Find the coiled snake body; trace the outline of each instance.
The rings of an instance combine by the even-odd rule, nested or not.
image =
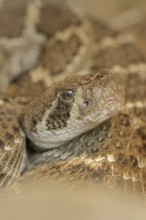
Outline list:
[[[5,187],[18,180],[15,187],[26,181],[35,183],[37,180],[47,182],[49,178],[59,179],[97,182],[107,186],[112,189],[122,188],[145,194],[146,172],[146,90],[145,86],[146,80],[146,71],[145,56],[141,50],[137,47],[135,39],[130,35],[114,32],[101,22],[87,16],[77,14],[66,8],[51,5],[45,0],[40,1],[36,0],[28,1],[15,0],[15,4],[7,0],[3,0],[0,6],[0,79],[1,86],[0,113],[0,151],[1,155],[0,172],[0,187]],[[122,109],[125,97],[122,89],[126,95],[126,103]],[[115,82],[114,77],[118,81],[121,87]]]

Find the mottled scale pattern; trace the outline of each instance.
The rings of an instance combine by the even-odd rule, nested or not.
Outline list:
[[[81,20],[70,11],[69,11],[63,7],[61,11],[60,8],[54,7],[52,4],[51,7],[49,3],[47,0],[43,0],[42,3],[43,3],[41,8],[40,15],[41,13],[39,21],[37,25],[37,30],[41,32],[47,36],[49,38],[54,37],[54,35],[58,32],[62,32],[64,31],[72,25],[73,26],[79,26],[81,22]],[[50,28],[45,28],[48,26]]]
[[[98,69],[99,68],[103,68],[104,65],[106,69],[107,68],[111,68],[114,65],[119,65],[123,67],[123,68],[128,66],[130,64],[136,64],[140,62],[144,62],[145,60],[145,58],[143,54],[140,56],[141,51],[139,52],[140,49],[136,47],[134,43],[132,44],[126,43],[122,43],[124,44],[118,45],[112,46],[112,45],[103,49],[96,54],[94,59],[96,60]]]
[[[2,4],[0,11],[0,27],[1,25],[0,32],[0,37],[6,37],[7,35],[7,38],[15,38],[21,36],[23,32],[25,25],[25,17],[27,9],[29,2],[29,0],[23,1],[16,0],[14,6],[14,3],[9,1],[10,0],[5,0],[7,1],[3,1]]]
[[[21,19],[13,18],[17,20],[15,30],[12,34],[11,29],[3,28],[0,29],[0,64],[5,68],[0,71],[0,80],[6,76],[4,88],[10,81],[14,80],[5,92],[5,96],[12,96],[14,100],[8,101],[1,99],[2,107],[0,117],[2,128],[0,138],[0,146],[3,156],[7,148],[6,144],[11,142],[15,152],[13,155],[19,155],[18,160],[10,154],[11,167],[15,164],[14,176],[19,175],[17,169],[22,161],[23,138],[20,133],[18,123],[23,124],[20,117],[15,113],[16,109],[21,110],[25,104],[25,98],[41,96],[41,92],[58,80],[64,79],[69,75],[94,73],[105,68],[112,72],[124,89],[126,96],[126,103],[123,109],[115,116],[94,129],[75,138],[68,143],[56,149],[50,150],[46,152],[30,152],[28,169],[16,183],[12,184],[12,188],[19,189],[26,182],[33,186],[37,182],[45,183],[51,179],[59,183],[66,181],[72,182],[76,181],[80,183],[87,182],[98,184],[100,183],[104,186],[112,190],[122,189],[126,191],[131,191],[135,193],[142,193],[145,198],[146,186],[146,77],[146,57],[139,47],[135,39],[130,35],[125,34],[113,31],[107,25],[88,16],[79,16],[65,8],[57,8],[53,5],[49,6],[48,1],[39,1],[42,3],[36,3],[37,1],[24,2],[17,0],[17,4],[13,4],[13,11],[16,11],[23,6]],[[64,114],[61,118],[58,111],[68,111],[67,107],[60,105],[56,112],[51,112],[47,125],[50,130],[54,130],[54,123],[50,123],[56,120],[55,127],[62,128],[65,124],[70,115]],[[44,105],[39,107],[39,112],[34,111],[36,117],[39,122],[44,112],[49,107],[49,101],[55,100],[51,96]],[[0,24],[8,20],[3,18],[8,14],[8,1],[4,1],[0,10],[5,8],[4,13],[0,14]],[[14,113],[18,117],[13,117],[17,129],[13,130],[13,123],[8,123],[12,118],[8,108],[15,106]],[[9,37],[24,40],[17,48],[12,40]],[[4,185],[8,172],[3,175],[5,169],[10,166],[5,166],[2,170],[2,185]],[[1,36],[5,36],[9,43],[1,41]],[[34,21],[28,16],[35,11]],[[18,70],[12,71],[16,64],[21,66]],[[18,73],[27,73],[17,78]],[[32,121],[35,130],[36,121]],[[19,50],[15,58],[16,49]],[[30,143],[26,141],[28,149]],[[25,17],[27,22],[23,22]],[[16,61],[11,65],[11,61]],[[32,7],[26,7],[27,4]],[[14,137],[17,136],[17,142]],[[10,34],[6,32],[10,30]],[[11,47],[7,47],[10,43]],[[10,173],[11,180],[13,180]]]
[[[88,19],[90,20],[91,24],[94,29],[96,36],[96,41],[99,42],[101,41],[106,37],[112,36],[113,37],[117,36],[118,32],[119,31],[115,31],[110,28],[106,23],[102,22],[102,20],[98,20],[94,18],[89,16]]]
[[[124,110],[115,117],[96,128],[82,135],[66,145],[54,150],[42,153],[41,158],[39,154],[37,154],[32,157],[33,166],[29,168],[32,169],[25,173],[23,177],[16,183],[11,186],[21,191],[24,183],[32,185],[35,182],[46,183],[50,179],[55,179],[59,184],[67,181],[72,182],[76,181],[80,184],[82,182],[92,182],[96,184],[99,183],[113,191],[116,190],[121,189],[127,192],[141,193],[145,196],[146,191],[145,187],[146,181],[145,177],[146,173],[146,130],[143,129],[145,125],[144,120],[146,121],[146,117],[143,118],[143,113],[146,112],[146,107],[140,109],[135,107],[125,111]],[[134,112],[136,111],[140,111],[142,117],[137,116],[139,123],[135,124],[136,118]]]
[[[7,94],[13,97],[17,95],[18,93],[23,96],[27,96],[30,94],[35,95],[34,91],[38,91],[37,95],[40,93],[41,89],[51,85],[55,82],[66,78],[66,76],[78,74],[79,71],[85,70],[86,64],[86,60],[88,64],[89,57],[96,48],[94,42],[98,44],[106,37],[111,36],[116,36],[118,33],[114,32],[105,24],[92,18],[79,17],[72,12],[67,9],[58,8],[53,5],[45,6],[48,5],[47,1],[41,1],[42,5],[37,8],[39,8],[40,16],[34,28],[37,33],[45,36],[45,40],[37,42],[38,47],[39,51],[38,56],[33,58],[33,62],[31,68],[35,66],[28,74],[23,75],[23,81],[20,77],[18,78],[13,76],[15,80],[10,86]],[[40,12],[46,9],[46,8],[51,12],[46,15]],[[35,47],[31,48],[32,42],[28,41],[30,47],[29,49],[35,52]],[[45,19],[45,26],[44,23],[43,16],[47,16],[47,19]],[[32,38],[35,38],[34,33],[30,33]],[[20,50],[24,49],[20,44]],[[67,22],[64,16],[68,17]],[[56,13],[56,10],[58,11],[61,13]],[[38,28],[40,25],[40,29]],[[42,31],[41,26],[43,29]]]
[[[124,39],[120,42],[117,38],[122,38],[124,37],[119,35],[115,37],[115,41],[112,40],[114,39],[105,39],[108,41],[107,46],[106,43],[102,44],[101,47],[98,52],[94,54],[89,69],[92,71],[96,71],[103,68],[103,67],[111,70],[111,71],[119,82],[121,86],[122,85],[126,95],[126,100],[131,102],[133,103],[137,101],[141,102],[145,101],[146,87],[146,57],[145,53],[142,52],[138,46],[136,40],[131,39],[130,41],[125,38],[129,38],[126,34]],[[136,92],[135,90],[136,87]]]
[[[146,18],[145,13],[138,22],[134,24],[131,24],[130,26],[123,28],[122,27],[122,31],[126,31],[124,32],[128,33],[126,32],[131,33],[137,38],[139,43],[138,43],[140,48],[145,52],[146,50],[145,40],[146,34]]]
[[[17,103],[11,99],[7,97],[1,95],[0,98],[0,150],[0,185],[1,187],[6,186],[7,186],[20,176],[23,167],[21,167],[23,158],[25,157],[24,153],[25,143],[25,139],[21,131],[21,130],[18,119],[20,107]]]
[[[73,61],[74,59],[78,54],[82,45],[81,39],[75,34],[73,35],[71,35],[65,42],[61,40],[56,41],[52,44],[48,44],[45,50],[44,52],[43,50],[43,57],[42,55],[41,65],[50,71],[51,75],[57,75],[63,73],[69,64],[70,65]],[[68,46],[71,49],[69,50],[68,51]],[[57,58],[56,56],[57,53]]]
[[[73,182],[77,180],[79,183],[89,181],[89,182],[100,183],[109,189],[117,191],[119,189],[136,193],[141,193],[145,196],[145,177],[146,171],[145,167],[146,161],[146,137],[145,139],[146,131],[145,127],[146,121],[146,112],[145,85],[146,81],[145,56],[141,50],[136,46],[136,42],[132,39],[126,43],[124,38],[123,42],[118,41],[117,33],[113,38],[109,38],[114,42],[103,45],[103,43],[99,44],[98,52],[94,53],[88,70],[93,70],[95,71],[104,67],[111,69],[125,90],[126,96],[126,104],[124,109],[119,114],[95,129],[80,136],[65,146],[62,146],[61,148],[43,153],[40,158],[40,154],[33,155],[31,159],[33,164],[30,168],[30,171],[26,172],[20,181],[12,186],[13,188],[21,189],[25,181],[33,185],[32,178],[34,178],[34,182],[38,182],[45,183],[51,177],[60,183],[66,181]]]

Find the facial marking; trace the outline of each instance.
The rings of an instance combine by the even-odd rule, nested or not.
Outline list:
[[[65,83],[61,82],[61,83],[52,88],[51,93],[46,93],[44,98],[38,102],[29,111],[29,114],[33,115],[33,117],[30,115],[30,120],[35,118],[34,112],[33,108],[35,109],[37,116],[37,107],[38,109],[46,103],[46,99],[49,103],[49,97],[52,104],[48,104],[52,108],[42,111],[42,115],[39,122],[37,122],[36,131],[30,132],[31,128],[24,120],[25,130],[33,143],[40,148],[47,149],[57,147],[63,144],[86,131],[91,129],[103,122],[117,113],[124,102],[124,96],[123,92],[117,83],[113,79],[112,75],[107,72],[99,73],[91,74],[84,76],[77,76],[73,79],[71,78],[67,79]],[[29,123],[30,126],[33,123]],[[28,115],[26,115],[27,120]]]

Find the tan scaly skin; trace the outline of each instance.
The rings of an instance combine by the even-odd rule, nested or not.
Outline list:
[[[18,3],[13,4],[13,11],[9,10],[10,0],[4,0],[1,6],[0,20],[3,21],[0,30],[0,54],[1,58],[0,73],[1,88],[6,94],[0,98],[1,110],[0,120],[2,126],[0,140],[2,158],[1,175],[1,186],[7,186],[16,179],[24,168],[25,163],[24,144],[27,143],[28,150],[33,144],[33,149],[29,155],[28,169],[17,183],[11,185],[15,189],[20,189],[25,181],[33,186],[39,181],[47,183],[52,178],[58,183],[65,180],[83,183],[87,181],[105,186],[113,190],[124,189],[126,192],[130,190],[135,193],[139,192],[145,195],[146,174],[146,155],[145,151],[146,141],[146,63],[146,57],[137,46],[135,39],[131,36],[113,31],[101,22],[87,16],[78,15],[65,8],[50,6],[47,1],[26,1],[14,0]],[[121,89],[115,88],[115,83],[108,72],[112,72],[126,93],[126,105],[117,115],[108,120],[106,119],[116,113],[123,102]],[[43,153],[35,150],[42,150],[42,146],[46,148],[54,147]],[[71,138],[66,131],[75,128]],[[95,129],[89,130],[104,120],[106,121]],[[56,87],[53,83],[64,79]],[[25,110],[24,106],[32,99],[31,103]],[[12,32],[13,26],[9,17],[13,17],[14,27]],[[5,89],[14,77],[15,81]],[[100,70],[104,68],[109,70],[105,72]],[[65,139],[60,132],[65,132]],[[27,135],[29,142],[24,142]],[[98,75],[102,75],[100,79],[96,80]],[[101,96],[100,103],[96,100]],[[67,80],[67,76],[74,77]],[[45,88],[47,93],[43,96]],[[15,79],[19,73],[20,77]],[[77,134],[81,136],[75,138]]]
[[[84,76],[78,76],[66,79],[65,84],[64,82],[60,82],[48,90],[38,98],[30,101],[30,99],[19,97],[18,96],[14,103],[11,99],[6,100],[5,96],[1,98],[2,113],[4,112],[5,117],[1,116],[1,124],[3,128],[1,131],[1,136],[0,140],[3,147],[2,151],[4,165],[2,167],[1,172],[3,175],[1,182],[1,186],[9,185],[13,179],[19,175],[26,165],[26,158],[24,144],[25,140],[24,135],[33,143],[35,149],[44,150],[60,146],[88,130],[95,127],[105,120],[115,115],[124,103],[124,94],[120,87],[114,80],[111,74],[105,71],[101,73],[91,74]],[[8,127],[5,121],[9,119],[11,121]],[[14,169],[11,160],[13,160],[15,164]],[[20,153],[17,156],[15,152]]]
[[[39,148],[44,150],[57,147],[71,140],[77,136],[95,127],[107,119],[111,117],[117,113],[120,109],[124,102],[124,94],[119,85],[116,83],[111,74],[106,71],[105,72],[90,74],[86,76],[79,76],[68,78],[64,82],[60,82],[48,91],[38,99],[30,103],[22,118],[22,126],[25,132],[27,137]]]

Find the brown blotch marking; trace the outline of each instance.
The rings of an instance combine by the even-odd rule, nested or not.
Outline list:
[[[30,96],[31,97],[36,97],[40,96],[46,87],[46,85],[44,81],[43,80],[39,80],[39,81],[34,83],[32,79],[31,74],[24,74],[19,78],[17,79],[13,82],[11,84],[6,92],[6,96],[7,95],[13,98],[13,97],[17,97],[18,92],[19,94],[19,98],[20,96],[27,97],[28,97],[28,100],[26,98],[26,105]],[[18,99],[17,102],[18,104],[22,104],[24,105],[23,99],[21,97],[19,101]]]
[[[5,135],[5,139],[8,141],[13,141],[13,137],[14,139],[13,135],[8,132],[6,132]]]
[[[133,44],[126,44],[116,47],[109,47],[105,49],[102,50],[96,54],[95,55],[94,59],[96,62],[95,66],[93,66],[94,71],[95,70],[98,70],[102,68],[110,68],[114,66],[115,65],[119,65],[123,67],[125,67],[133,63],[135,64],[141,62],[145,62],[145,57],[143,53]],[[126,60],[125,58],[126,56]]]
[[[138,162],[137,158],[132,155],[131,156],[130,154],[129,159],[130,164],[129,165],[133,167],[137,167],[138,166]]]
[[[4,179],[6,174],[4,172],[3,174],[3,169],[2,171],[0,167],[0,181],[2,181],[3,177]]]
[[[125,90],[124,88],[127,98],[127,100],[130,100],[132,102],[140,100],[142,101],[145,100],[146,88],[146,77],[144,80],[144,78],[139,76],[139,72],[138,71],[134,73],[129,73],[129,75],[125,77],[124,86]],[[136,89],[137,92],[135,92],[135,87]]]
[[[124,118],[123,117],[122,123],[125,127],[129,127],[131,124],[129,118],[128,120],[128,116]]]
[[[116,157],[118,162],[120,163],[118,164],[124,165],[124,166],[128,164],[128,162],[127,158],[126,158],[124,153],[119,153],[121,152],[117,153]]]
[[[4,144],[3,140],[0,139],[0,148],[3,148],[5,144]]]
[[[57,107],[54,109],[52,113],[51,112],[46,122],[46,127],[47,125],[48,130],[54,130],[61,129],[65,127],[66,127],[67,123],[68,118],[69,120],[70,114],[70,110],[71,106],[67,103],[63,102],[60,100],[58,103]],[[50,122],[51,120],[51,124]]]
[[[124,126],[125,127],[129,127],[131,124],[129,119],[129,115],[127,114],[119,114],[118,120],[118,124]]]
[[[96,40],[97,42],[101,40],[105,37],[107,36],[110,37],[108,36],[113,36],[113,37],[117,35],[117,32],[110,29],[107,24],[99,20],[95,19],[92,17],[88,17],[92,24],[94,30],[96,34]]]
[[[137,129],[137,132],[142,139],[145,140],[146,140],[146,134],[144,129],[146,128],[143,127],[141,127]]]
[[[18,132],[20,129],[20,125],[18,124],[14,124],[12,128],[15,132]]]
[[[22,33],[24,28],[26,12],[27,11],[27,7],[30,2],[29,0],[21,1],[23,0],[15,0],[15,2],[14,2],[10,0],[4,0],[2,3],[2,7],[0,11],[0,37],[4,37],[13,38],[20,36],[21,36]]]
[[[72,26],[76,26],[80,25],[80,21],[71,11],[57,7],[53,6],[55,5],[51,5],[46,1],[44,1],[44,4],[42,8],[41,9],[40,21],[39,22],[37,28],[38,31],[43,33],[44,34],[49,38],[53,37],[56,33],[60,31],[61,32],[68,28],[72,25]]]
[[[49,44],[47,46],[43,52],[42,56],[42,60],[40,62],[41,65],[46,68],[49,69],[51,74],[54,75],[54,74],[56,75],[62,73],[65,69],[68,64],[72,63],[75,56],[79,54],[80,48],[82,45],[80,38],[75,34],[74,34],[66,42],[59,40],[53,44],[53,46]]]

